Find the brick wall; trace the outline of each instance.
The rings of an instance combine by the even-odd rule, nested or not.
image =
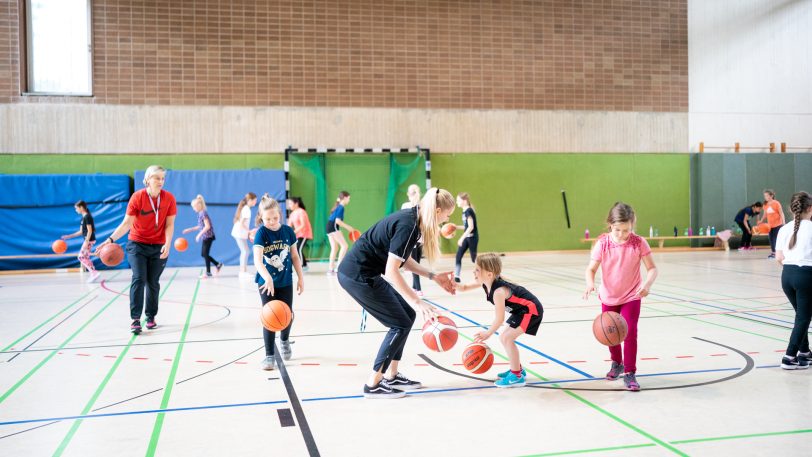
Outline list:
[[[687,0],[665,0],[656,2],[585,0],[510,1],[438,0],[302,0],[93,0],[94,74],[94,98],[62,101],[142,105],[334,106],[359,107],[634,111],[688,112]],[[0,0],[0,103],[55,101],[52,97],[20,97],[19,88],[18,0]]]

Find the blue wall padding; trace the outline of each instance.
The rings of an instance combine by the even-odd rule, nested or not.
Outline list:
[[[51,244],[62,235],[77,231],[80,227],[81,218],[75,211],[73,205],[77,200],[84,200],[93,216],[98,234],[110,234],[121,221],[130,195],[130,178],[125,175],[88,174],[84,175],[0,175],[0,218],[3,222],[0,228],[0,256],[52,254]],[[0,270],[19,269],[62,268],[77,267],[79,263],[75,256],[63,257],[0,260]],[[67,253],[78,253],[82,241],[81,237],[67,240],[68,248]],[[98,260],[94,258],[96,268],[105,268]],[[126,261],[120,268],[127,267]]]

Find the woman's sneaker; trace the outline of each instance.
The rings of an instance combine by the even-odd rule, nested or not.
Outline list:
[[[224,266],[225,265],[221,262],[215,266],[215,274],[218,275],[221,271],[221,270]]]
[[[155,329],[157,327],[157,323],[156,323],[154,318],[147,318],[146,327],[149,330]]]
[[[520,387],[525,386],[526,382],[525,376],[516,376],[513,372],[509,372],[505,377],[497,380],[494,383],[496,387],[505,388],[516,387]]]
[[[364,397],[370,399],[394,399],[406,396],[405,392],[399,389],[395,389],[383,382],[379,382],[376,386],[370,387],[365,384],[364,386],[363,393]]]
[[[624,384],[627,390],[632,391],[640,391],[640,385],[636,380],[635,373],[627,373],[623,375]]]
[[[618,379],[621,374],[622,374],[624,370],[624,366],[622,363],[618,363],[613,361],[611,367],[609,371],[606,375],[606,380],[614,380]]]
[[[281,341],[280,348],[281,350],[282,358],[286,361],[290,360],[292,356],[292,351],[290,345],[290,341]]]
[[[782,359],[781,368],[787,370],[793,370],[806,369],[809,367],[809,363],[807,359],[803,357],[790,357],[785,355]]]
[[[497,374],[498,378],[502,379],[506,377],[507,375],[511,373],[511,370],[509,369],[505,371]],[[524,368],[522,368],[521,373],[522,377],[526,377],[526,372]]]
[[[274,370],[275,368],[275,361],[274,356],[266,356],[261,363],[261,368],[266,371]]]
[[[418,381],[411,380],[398,372],[394,379],[388,379],[385,377],[383,377],[381,382],[384,383],[393,388],[403,390],[411,390],[418,389],[422,388],[422,384]]]
[[[797,356],[800,359],[804,359],[810,364],[812,364],[812,352],[799,352]]]
[[[131,325],[131,332],[137,335],[141,333],[142,329],[141,324],[139,319],[134,319]]]

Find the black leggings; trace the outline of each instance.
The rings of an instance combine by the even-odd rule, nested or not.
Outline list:
[[[810,352],[808,334],[810,322],[812,318],[812,266],[783,265],[781,281],[782,289],[796,312],[794,323],[786,353],[787,356],[794,357],[800,352]]]
[[[269,295],[261,291],[260,290],[261,303],[264,305],[273,300],[280,300],[286,303],[291,309],[291,322],[281,333],[281,340],[286,341],[288,340],[294,318],[292,307],[293,295],[293,286],[279,287],[274,287],[274,295]],[[263,336],[265,347],[266,356],[273,356],[275,352],[275,332],[270,331],[263,327]]]
[[[478,237],[468,237],[463,239],[462,245],[458,247],[456,255],[455,264],[455,277],[458,278],[460,277],[462,263],[462,259],[466,251],[466,250],[470,250],[470,257],[472,263],[476,261],[478,241]]]
[[[415,260],[419,265],[422,255],[422,246],[418,244],[413,250],[411,254],[411,258]],[[413,289],[417,291],[421,291],[420,276],[414,273],[413,274]]]
[[[206,266],[206,272],[210,274],[210,268],[212,262],[215,266],[220,264],[214,258],[210,256],[210,251],[213,240],[214,241],[214,238],[202,240],[201,252],[201,256],[204,258]]]
[[[777,226],[779,227],[774,227],[770,229],[769,234],[769,239],[770,243],[771,251],[774,255],[775,252],[777,237],[779,231],[781,227],[782,226]]]
[[[307,261],[304,252],[304,250],[307,240],[306,238],[297,238],[297,247],[299,255],[301,259],[302,268],[307,266]]]
[[[736,222],[742,231],[741,247],[751,247],[752,234],[748,232],[747,227],[741,222],[736,221]]]

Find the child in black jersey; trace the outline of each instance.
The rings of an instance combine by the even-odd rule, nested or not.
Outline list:
[[[472,263],[476,262],[479,237],[478,227],[476,219],[476,215],[470,201],[469,193],[464,192],[457,194],[456,203],[463,211],[462,217],[463,225],[456,228],[464,230],[458,241],[458,248],[455,260],[455,282],[460,282],[460,277],[462,265],[462,259],[466,251],[470,251],[470,256]]]
[[[494,253],[486,253],[477,257],[474,272],[475,283],[457,284],[457,290],[462,291],[480,288],[484,289],[487,300],[495,306],[495,318],[488,330],[475,333],[474,342],[483,342],[496,332],[503,323],[505,324],[500,334],[500,339],[509,358],[510,370],[498,374],[499,379],[494,383],[498,387],[518,387],[526,385],[526,372],[521,366],[518,349],[514,341],[522,334],[536,335],[543,318],[543,308],[539,300],[525,288],[507,281],[501,275],[502,265],[500,257]],[[504,321],[506,307],[511,315]]]

